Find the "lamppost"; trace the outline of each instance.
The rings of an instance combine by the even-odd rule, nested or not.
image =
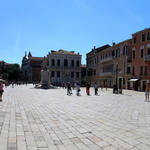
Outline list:
[[[116,82],[113,87],[113,93],[118,93],[118,63],[117,63],[115,71],[116,75],[115,78],[116,76]]]

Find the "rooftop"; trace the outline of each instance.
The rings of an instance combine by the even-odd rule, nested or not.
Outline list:
[[[96,48],[94,45],[94,49],[93,49],[88,53],[87,54],[87,55],[93,52],[94,50],[96,54],[97,53],[107,48],[112,47],[108,44],[107,44],[105,45],[104,45],[100,47]]]
[[[137,33],[143,32],[147,30],[150,30],[150,28],[146,28],[142,30],[134,33],[131,35],[139,34]]]
[[[59,49],[61,50],[55,51],[56,50],[51,50],[51,53],[54,54],[61,54],[74,55],[80,55],[80,53],[75,53],[74,51],[70,51]]]
[[[34,60],[37,61],[41,60],[41,61],[45,58],[43,57],[29,57],[30,60]]]

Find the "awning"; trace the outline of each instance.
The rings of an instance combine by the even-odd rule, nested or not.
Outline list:
[[[134,82],[140,79],[131,79],[128,81],[133,82]]]

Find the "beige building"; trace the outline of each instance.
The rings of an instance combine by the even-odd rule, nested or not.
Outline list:
[[[97,48],[94,46],[94,47],[90,52],[86,54],[87,70],[87,80],[90,84],[94,84],[94,82],[100,83],[100,77],[101,79],[100,74],[101,65],[100,67],[101,63],[100,65],[100,53],[104,50],[110,47],[110,45],[104,45],[104,46]]]
[[[130,39],[125,41],[124,41],[112,46],[112,50],[113,64],[113,80],[114,78],[113,84],[117,84],[118,88],[128,88],[128,89],[130,88],[130,84],[131,84],[130,80],[132,77],[132,63],[131,65],[132,61],[132,39]]]
[[[75,51],[58,50],[58,51],[51,50],[48,55],[49,66],[50,78],[50,82],[53,84],[58,85],[62,85],[60,84],[68,82],[75,83],[73,82],[77,81],[81,83],[81,55],[78,53],[73,52]]]
[[[113,87],[114,84],[118,84],[116,85],[120,88],[127,88],[130,86],[130,82],[129,81],[132,76],[131,71],[131,63],[132,55],[131,57],[132,51],[132,40],[130,39],[117,44],[113,43],[113,46],[105,45],[101,47],[92,49],[92,51],[87,54],[87,71],[88,71],[87,75],[88,80],[92,85],[95,81],[96,82],[101,86],[105,87],[106,85],[106,83],[109,87]]]

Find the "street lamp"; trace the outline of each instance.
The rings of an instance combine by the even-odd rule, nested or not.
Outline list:
[[[113,87],[113,93],[118,93],[118,63],[117,63],[115,71],[116,75],[116,82]]]

